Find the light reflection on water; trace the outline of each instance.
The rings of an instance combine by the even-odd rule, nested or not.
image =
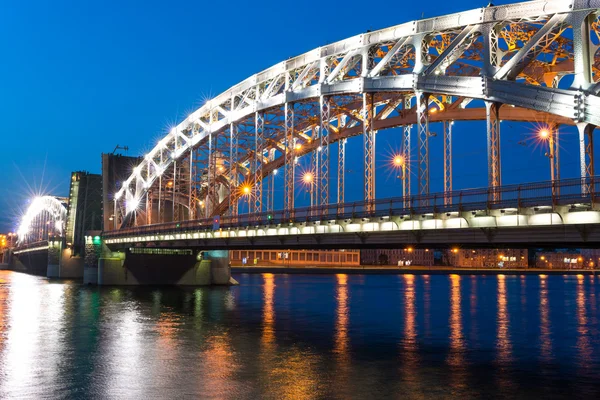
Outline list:
[[[512,352],[512,347],[510,335],[510,323],[508,311],[506,281],[506,276],[501,274],[497,276],[497,338],[496,345],[498,352],[498,362],[505,365],[511,362]]]
[[[544,276],[540,276],[540,291],[539,289],[540,297],[539,301],[540,323],[540,339],[541,343],[540,348],[540,356],[542,362],[549,363],[552,359],[552,344],[550,334],[551,327],[550,323],[549,308],[548,287],[547,278]]]
[[[597,382],[600,375],[600,345],[596,290],[600,280],[583,276],[433,276],[281,275],[237,275],[240,286],[229,288],[91,288],[72,283],[50,283],[41,278],[0,271],[0,398],[183,398],[359,398],[400,397],[523,398],[597,397],[600,392]]]

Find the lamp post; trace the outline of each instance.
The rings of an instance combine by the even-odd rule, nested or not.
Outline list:
[[[251,189],[252,189],[250,185],[248,184],[244,184],[241,189],[241,191],[244,198],[245,196],[247,208],[247,213],[245,214],[250,214],[249,199],[250,199]]]
[[[550,164],[550,174],[552,185],[552,191],[553,195],[557,195],[558,188],[557,188],[555,183],[560,179],[559,174],[559,163],[557,143],[558,141],[558,130],[554,127],[550,126],[546,126],[539,130],[538,135],[541,141],[548,142],[549,151],[545,153],[545,156],[549,158]]]
[[[313,207],[314,203],[313,204],[314,184],[314,176],[312,172],[307,172],[303,175],[303,179],[302,177],[304,183],[309,186],[310,200],[310,204],[311,208]]]
[[[407,193],[406,176],[406,169],[405,171],[406,165],[405,158],[401,155],[398,154],[393,157],[392,161],[393,167],[400,171],[400,178],[402,186],[402,195],[404,203],[404,207],[407,208],[407,201],[406,197]]]
[[[270,198],[271,202],[270,207],[270,211],[273,211],[274,209],[274,193],[275,181],[275,177],[278,173],[278,169],[274,169],[272,174],[271,175],[271,194]]]

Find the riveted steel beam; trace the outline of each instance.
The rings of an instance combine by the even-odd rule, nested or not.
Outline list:
[[[374,100],[372,94],[363,93],[362,115],[363,121],[363,133],[364,155],[364,198],[367,203],[367,207],[372,210],[372,202],[375,198],[375,132],[373,128]]]
[[[492,188],[501,187],[500,140],[500,123],[499,110],[502,104],[491,102],[486,102],[487,136],[487,148],[488,170],[488,186]],[[493,199],[498,200],[499,193],[493,191]]]
[[[416,104],[417,110],[417,117],[418,155],[418,166],[419,194],[422,195],[429,194],[430,189],[429,184],[429,138],[430,134],[429,129],[429,93],[417,92],[416,91],[415,96],[417,100]]]

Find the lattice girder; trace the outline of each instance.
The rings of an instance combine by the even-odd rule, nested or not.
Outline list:
[[[265,140],[263,154],[255,157],[257,167],[270,149],[276,149],[274,163],[286,152],[285,111],[303,102],[318,103],[319,99],[376,94],[379,104],[387,105],[390,97],[417,92],[481,100],[529,109],[533,113],[547,113],[549,117],[562,123],[600,125],[600,100],[595,82],[600,61],[596,55],[597,14],[600,9],[600,0],[581,2],[550,0],[544,2],[528,2],[476,9],[450,15],[408,23],[360,35],[322,47],[280,63],[247,79],[211,100],[171,130],[146,156],[115,196],[120,222],[137,208],[126,205],[144,203],[148,197],[154,203],[163,203],[162,188],[167,174],[172,174],[176,190],[188,195],[188,208],[192,208],[193,199],[203,199],[201,192],[207,190],[196,178],[179,179],[176,165],[191,159],[191,150],[205,145],[210,137],[229,130],[233,123],[243,128],[256,113],[275,114],[280,119],[270,126],[270,138]],[[295,116],[289,122],[294,124],[292,139],[306,143],[320,120],[318,112],[301,120]],[[348,122],[339,132],[360,130],[360,107],[348,106],[342,117]],[[242,147],[236,169],[250,171],[253,151],[240,135],[238,146]],[[568,74],[577,76],[573,88],[556,88],[553,82]],[[208,180],[230,182],[230,157],[227,153],[226,177],[212,170]],[[403,120],[395,112],[388,116],[374,117],[374,125]],[[338,141],[340,134],[332,129],[328,144]],[[272,170],[263,165],[258,182]],[[216,205],[206,213],[219,212],[228,206]],[[191,175],[201,169],[192,165],[184,174]],[[448,118],[456,119],[457,109],[448,109]],[[331,120],[340,114],[338,110],[331,110]],[[420,174],[419,179],[423,190],[424,175]],[[189,209],[187,218],[197,214]],[[194,154],[194,163],[203,162]],[[471,116],[481,112],[464,111]]]

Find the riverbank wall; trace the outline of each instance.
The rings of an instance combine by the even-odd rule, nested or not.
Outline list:
[[[427,275],[447,275],[451,274],[464,275],[581,275],[597,275],[600,271],[587,269],[583,270],[575,269],[568,270],[550,269],[537,269],[532,268],[528,269],[501,269],[497,268],[491,269],[482,268],[438,267],[420,267],[416,266],[408,268],[363,266],[351,268],[345,267],[285,267],[263,266],[253,266],[249,267],[231,267],[231,273],[265,273],[288,274],[379,274],[400,275],[404,274]]]

